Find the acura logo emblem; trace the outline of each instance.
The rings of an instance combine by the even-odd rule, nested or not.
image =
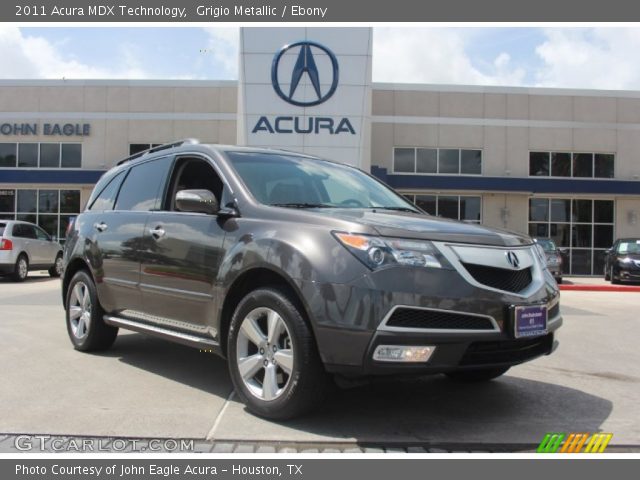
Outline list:
[[[519,259],[515,252],[511,251],[510,251],[506,253],[507,261],[514,269],[517,269],[520,263]]]
[[[334,94],[338,84],[339,76],[338,62],[332,51],[320,44],[310,41],[300,41],[283,47],[275,56],[272,63],[271,76],[272,84],[275,91],[283,100],[293,105],[305,107],[318,105],[326,101]],[[318,70],[317,61],[325,54],[331,65],[331,78],[323,78]],[[298,53],[293,69],[288,71],[284,67],[287,62],[282,61],[287,52]],[[300,82],[306,75],[313,90],[306,96],[302,94],[304,89],[300,86]]]

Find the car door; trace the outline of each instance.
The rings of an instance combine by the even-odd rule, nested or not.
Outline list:
[[[89,212],[79,217],[91,231],[87,248],[87,254],[95,268],[96,281],[99,298],[105,310],[125,316],[134,316],[136,312],[142,311],[141,297],[139,288],[140,276],[140,253],[144,248],[144,228],[150,211],[158,208],[171,162],[171,158],[163,157],[135,165],[128,170],[117,175],[89,207]]]
[[[222,226],[225,220],[215,215],[178,211],[175,206],[175,195],[179,190],[204,189],[212,191],[220,204],[223,184],[210,160],[200,157],[189,156],[176,158],[163,210],[150,213],[145,229],[143,243],[145,250],[142,255],[141,276],[141,289],[145,312],[151,315],[154,322],[205,335],[209,332],[209,321],[213,318],[215,305],[214,286],[223,256],[224,232]]]
[[[39,227],[34,227],[36,237],[36,241],[39,258],[38,263],[44,266],[50,266],[54,263],[58,250],[57,242],[54,242],[52,238],[44,230]]]
[[[21,231],[25,244],[25,250],[29,257],[30,268],[40,265],[44,262],[44,256],[41,245],[37,238],[35,226],[30,224],[21,224]]]

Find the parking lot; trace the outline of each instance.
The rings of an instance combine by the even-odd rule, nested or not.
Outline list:
[[[454,383],[441,376],[412,379],[385,379],[347,390],[336,389],[320,410],[305,418],[283,423],[266,421],[250,415],[234,397],[225,362],[214,355],[134,333],[121,332],[112,350],[101,354],[85,354],[74,351],[67,337],[58,280],[32,273],[26,282],[19,285],[0,278],[0,356],[3,384],[0,394],[0,440],[3,434],[47,434],[67,436],[161,438],[185,438],[237,444],[260,442],[300,445],[424,445],[471,450],[500,446],[511,450],[526,449],[540,442],[546,432],[613,432],[612,445],[640,452],[640,418],[638,414],[640,350],[637,345],[640,336],[639,293],[566,291],[562,296],[563,328],[559,331],[560,348],[552,355],[515,368],[499,380],[484,384],[468,385]],[[0,441],[0,451],[12,449],[8,441]]]

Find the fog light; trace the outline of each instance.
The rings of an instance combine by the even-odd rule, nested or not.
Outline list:
[[[390,362],[427,362],[435,350],[436,346],[413,346],[391,345],[378,345],[373,354],[373,359],[377,361]]]

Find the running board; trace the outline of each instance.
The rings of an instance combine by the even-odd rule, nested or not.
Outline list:
[[[109,315],[105,315],[103,318],[106,324],[158,337],[199,349],[213,349],[217,350],[220,344],[214,340],[201,337],[160,327],[154,326],[139,322]]]

